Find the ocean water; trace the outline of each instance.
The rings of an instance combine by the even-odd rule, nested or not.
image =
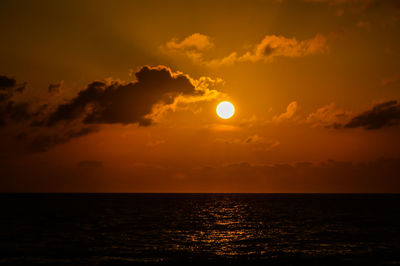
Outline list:
[[[121,265],[154,264],[176,264],[180,263],[204,265],[209,263],[248,265],[391,265],[400,264],[400,195],[369,194],[0,194],[1,217],[0,222],[0,265],[29,265],[34,264],[57,265]]]

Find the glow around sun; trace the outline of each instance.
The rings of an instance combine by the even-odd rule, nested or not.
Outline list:
[[[217,105],[216,112],[219,117],[223,119],[228,119],[232,117],[234,115],[235,111],[233,104],[227,101],[222,101]]]

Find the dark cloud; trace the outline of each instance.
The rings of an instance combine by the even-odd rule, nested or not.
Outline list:
[[[65,143],[72,139],[84,136],[99,131],[99,124],[137,124],[141,126],[148,126],[154,123],[153,119],[157,119],[162,112],[174,107],[181,101],[185,101],[186,97],[190,97],[189,102],[204,101],[215,99],[219,92],[208,87],[216,81],[204,77],[194,81],[189,76],[179,72],[174,73],[168,67],[162,66],[153,67],[145,66],[135,73],[136,80],[131,82],[111,81],[95,81],[90,84],[73,98],[67,102],[59,105],[52,104],[50,98],[43,102],[34,104],[13,100],[15,90],[23,93],[26,83],[18,87],[16,80],[0,75],[0,127],[4,127],[9,124],[19,124],[18,134],[16,133],[15,139],[25,143],[30,152],[44,152],[57,145]],[[63,81],[49,85],[48,90],[49,94],[57,94],[62,86]],[[152,114],[156,105],[156,114]]]
[[[15,79],[0,75],[0,91],[9,91],[6,93],[13,94],[13,92],[14,88],[16,92],[22,93],[27,85],[27,83],[25,82],[21,84],[16,88],[17,84],[17,83]],[[1,102],[1,98],[0,100]]]
[[[60,82],[52,84],[49,85],[48,89],[48,93],[52,95],[56,95],[60,93],[61,92],[61,88],[63,84],[63,81],[60,81]]]
[[[163,66],[153,67],[145,66],[135,74],[136,78],[136,82],[122,83],[117,81],[109,82],[97,81],[92,83],[69,102],[59,106],[48,118],[47,125],[52,126],[64,121],[65,122],[81,119],[84,124],[122,123],[121,124],[137,123],[142,126],[149,126],[153,121],[146,116],[151,115],[153,106],[158,103],[169,104],[173,103],[175,97],[180,94],[199,94],[200,92],[196,90],[189,77],[185,75],[173,73],[169,68]]]
[[[29,104],[25,102],[20,102],[16,103],[12,101],[9,101],[6,106],[4,110],[9,119],[15,122],[28,121],[31,117],[31,115],[30,115],[28,110],[29,106]]]
[[[23,93],[23,92],[25,89],[27,85],[27,82],[25,82],[22,84],[17,88],[16,89],[17,92],[22,93]]]
[[[39,152],[44,152],[48,150],[55,145],[65,143],[64,139],[57,136],[58,135],[41,134],[36,136],[29,142],[28,147],[29,151],[34,153]]]
[[[375,105],[372,109],[364,112],[352,118],[344,127],[347,128],[351,128],[362,127],[369,130],[374,129],[378,129],[391,126],[400,124],[400,104],[398,104],[396,100],[392,100],[394,101],[390,101]]]
[[[10,122],[17,122],[25,121],[30,119],[29,108],[29,104],[25,102],[16,102],[12,100],[15,91],[22,93],[24,90],[27,83],[23,83],[23,84],[17,87],[17,83],[15,79],[4,76],[0,76],[0,127],[3,127]]]
[[[357,114],[352,112],[337,109],[334,104],[327,105],[320,108],[315,112],[308,115],[306,122],[312,124],[313,127],[318,126],[322,126],[326,128],[338,129],[349,128],[363,128],[367,130],[373,130],[380,129],[392,126],[400,125],[400,104],[395,100],[389,101],[374,105],[371,109],[365,111]]]
[[[99,131],[99,128],[96,126],[86,126],[88,127],[83,127],[78,130],[69,130],[65,135],[68,139],[73,138],[81,137],[89,134],[94,133]]]
[[[16,86],[16,80],[8,77],[6,76],[0,76],[0,90],[6,90],[10,88],[12,88]]]

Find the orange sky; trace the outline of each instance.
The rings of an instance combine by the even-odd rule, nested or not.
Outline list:
[[[312,0],[196,1],[39,1],[1,1],[0,6],[0,24],[2,29],[0,77],[0,191],[9,192],[324,192],[400,192],[400,43],[400,4],[395,0]],[[216,115],[215,108],[223,99],[235,104],[236,113],[231,119],[223,120]]]

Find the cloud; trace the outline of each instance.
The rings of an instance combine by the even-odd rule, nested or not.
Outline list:
[[[212,67],[229,66],[239,61],[239,57],[237,52],[232,52],[231,54],[223,58],[213,59],[208,62],[204,63],[208,66]]]
[[[214,46],[213,42],[212,42],[210,37],[199,33],[194,33],[180,41],[176,38],[174,38],[169,41],[164,45],[159,48],[166,53],[179,54],[184,55],[189,58],[195,62],[199,63],[203,63],[203,51],[208,50]]]
[[[0,103],[4,97],[1,97],[2,94],[10,94],[11,97],[14,91],[17,92],[22,93],[27,85],[27,83],[25,82],[17,86],[17,83],[15,79],[7,77],[7,76],[0,75]]]
[[[25,102],[22,102],[16,103],[13,101],[9,101],[4,107],[2,114],[5,118],[6,116],[9,121],[16,122],[25,121],[30,120],[31,116],[28,110],[29,106],[29,104]]]
[[[314,112],[309,114],[306,119],[305,122],[312,125],[312,127],[338,128],[346,121],[348,120],[348,119],[351,115],[351,113],[343,110],[337,109],[335,104],[331,102],[331,104],[323,106],[324,107],[319,108]]]
[[[18,85],[15,79],[10,78],[6,76],[0,76],[0,127],[3,127],[7,124],[12,123],[16,123],[26,121],[31,118],[29,111],[29,104],[25,102],[16,102],[12,99],[15,92],[22,93],[27,83],[25,83]]]
[[[400,124],[400,104],[395,100],[391,100],[393,101],[389,101],[382,103],[378,104],[372,107],[372,109],[361,113],[352,118],[348,123],[343,126],[346,128],[352,128],[361,127],[369,130],[374,129],[378,129],[391,126],[398,125]]]
[[[289,57],[302,57],[308,55],[326,52],[328,48],[327,43],[328,38],[320,34],[318,34],[310,39],[298,41],[296,38],[287,38],[283,36],[272,35],[266,36],[264,38],[254,49],[252,52],[248,52],[242,56],[238,58],[238,61],[249,61],[253,62],[262,61],[270,61],[274,57],[280,56]]]
[[[184,109],[193,103],[213,100],[223,95],[215,88],[224,82],[220,79],[212,79],[208,77],[201,77],[195,80],[188,75],[178,72],[174,72],[166,66],[158,66],[154,67],[144,66],[135,73],[135,80],[130,82],[109,79],[102,81],[94,81],[81,91],[73,98],[56,106],[49,97],[46,102],[34,105],[27,102],[15,102],[12,98],[17,86],[16,80],[2,76],[0,78],[0,127],[3,127],[11,123],[20,125],[20,132],[16,135],[17,140],[26,142],[28,150],[32,152],[44,152],[57,145],[65,143],[72,139],[87,135],[99,131],[101,124],[136,124],[140,126],[148,126],[160,121],[161,116],[168,110],[176,111],[180,108]],[[62,81],[55,84],[51,84],[48,89],[50,94],[57,93],[62,85]]]
[[[58,145],[64,144],[68,142],[72,139],[82,137],[99,131],[99,128],[96,126],[86,126],[77,125],[77,126],[68,128],[64,127],[59,127],[55,129],[50,131],[30,132],[30,134],[23,132],[17,135],[17,139],[21,140],[26,142],[28,151],[34,153],[41,152],[45,152]]]
[[[194,103],[200,102],[204,102],[213,100],[227,96],[216,89],[225,82],[221,79],[213,79],[209,77],[201,77],[196,80],[190,78],[191,82],[199,93],[193,94],[178,94],[170,104],[164,102],[156,103],[153,107],[152,112],[145,117],[149,119],[154,122],[158,122],[161,118],[163,114],[170,110],[174,112],[178,110],[188,110],[189,106]],[[195,113],[198,112],[199,108],[195,110],[191,110]]]
[[[178,53],[189,58],[195,63],[212,67],[217,67],[231,65],[240,62],[257,62],[261,61],[266,62],[271,62],[274,57],[301,57],[313,54],[323,53],[328,50],[328,37],[318,34],[312,38],[304,40],[298,40],[295,38],[288,38],[283,36],[273,35],[266,35],[261,42],[253,46],[253,48],[241,55],[236,52],[231,52],[228,56],[221,58],[205,59],[205,51],[213,46],[213,44],[208,36],[196,33],[186,38],[182,42],[178,42],[174,39],[161,46],[162,50],[167,53]]]
[[[175,38],[166,43],[165,48],[172,50],[180,50],[184,51],[193,50],[201,51],[212,48],[214,45],[209,37],[205,35],[199,33],[195,33],[191,35],[190,35],[180,42]]]
[[[47,125],[52,126],[64,122],[78,120],[82,120],[83,124],[115,124],[113,123],[128,124],[136,123],[142,126],[150,126],[153,122],[151,116],[154,105],[159,104],[163,106],[174,104],[176,97],[195,97],[194,100],[205,100],[204,97],[214,97],[217,91],[209,90],[204,90],[195,86],[196,82],[187,75],[179,72],[174,73],[168,67],[162,66],[153,67],[145,66],[135,73],[136,81],[125,83],[117,81],[96,81],[90,84],[69,102],[60,105],[48,118]]]
[[[60,82],[52,84],[51,83],[48,87],[48,93],[52,95],[56,95],[60,93],[61,92],[62,84],[63,86],[63,81],[60,81]]]
[[[274,122],[280,122],[293,118],[297,110],[298,106],[296,101],[292,101],[287,107],[285,112],[278,116],[274,116],[273,119]]]
[[[16,80],[8,77],[6,76],[0,76],[0,90],[6,90],[12,88],[16,86]]]
[[[339,109],[333,104],[326,105],[309,114],[306,119],[301,122],[313,125],[311,127],[321,127],[339,129],[348,128],[363,128],[367,130],[373,130],[386,128],[392,126],[400,125],[400,104],[395,100],[380,103],[375,105],[369,109],[359,113],[356,113]]]

